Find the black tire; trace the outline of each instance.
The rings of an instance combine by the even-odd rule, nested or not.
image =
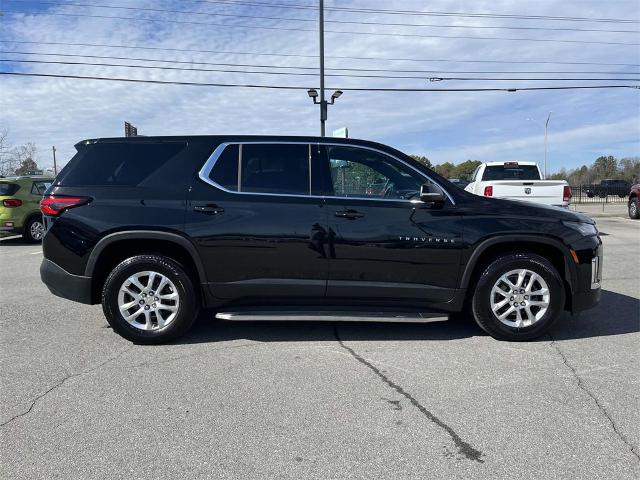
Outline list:
[[[22,236],[25,241],[29,243],[37,243],[41,242],[44,234],[44,222],[41,216],[31,216],[27,221],[24,226]]]
[[[199,309],[199,299],[192,280],[182,267],[172,259],[158,255],[139,255],[127,259],[116,266],[106,279],[102,293],[102,300],[103,312],[113,330],[125,338],[135,343],[142,344],[156,344],[168,342],[179,337],[189,330],[197,317]],[[142,330],[133,326],[126,321],[118,306],[118,297],[120,289],[126,279],[135,274],[143,271],[151,271],[159,273],[168,278],[175,286],[178,294],[179,302],[175,318],[163,328],[152,330]]]
[[[638,198],[632,198],[629,202],[628,209],[629,217],[633,219],[640,219],[640,206],[638,202]]]
[[[565,300],[565,295],[563,282],[557,271],[547,259],[535,254],[522,252],[524,253],[510,253],[495,259],[483,270],[476,284],[475,290],[472,301],[472,310],[475,320],[482,329],[496,339],[512,341],[524,341],[536,338],[544,334],[558,318],[563,311]],[[549,288],[550,300],[546,313],[532,325],[524,327],[518,327],[506,325],[500,321],[491,309],[491,294],[493,286],[503,274],[516,269],[527,269],[541,276]]]

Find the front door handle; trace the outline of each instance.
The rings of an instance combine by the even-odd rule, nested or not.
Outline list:
[[[335,212],[335,216],[337,217],[351,219],[355,219],[364,217],[364,214],[356,210],[350,209],[346,209],[344,210],[340,210]]]
[[[207,204],[205,205],[195,205],[192,209],[196,212],[203,213],[209,215],[216,215],[221,213],[224,212],[224,209],[214,204]]]

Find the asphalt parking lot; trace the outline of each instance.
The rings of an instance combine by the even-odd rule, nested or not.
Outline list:
[[[0,477],[5,478],[376,478],[637,478],[640,474],[640,254],[640,222],[622,218],[598,218],[605,245],[603,298],[600,306],[579,316],[562,318],[546,339],[528,343],[497,342],[466,321],[429,324],[334,323],[224,323],[202,317],[190,335],[171,345],[144,347],[129,343],[110,331],[99,306],[84,306],[53,297],[39,281],[40,249],[16,239],[0,240],[0,374]]]

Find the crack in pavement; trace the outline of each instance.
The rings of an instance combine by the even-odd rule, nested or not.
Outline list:
[[[633,455],[640,461],[640,456],[626,436],[619,430],[614,420],[597,398],[594,393],[589,390],[573,365],[569,362],[567,357],[558,345],[554,337],[549,333],[548,335],[551,341],[550,345],[558,354],[561,358],[565,366],[571,371],[572,375],[576,380],[577,386],[589,396],[610,424],[613,430],[623,443],[625,443]]]
[[[376,374],[381,380],[398,393],[404,397],[433,423],[447,432],[457,447],[460,454],[470,460],[476,461],[480,463],[485,463],[482,459],[483,453],[476,449],[466,442],[449,426],[428,410],[416,399],[399,385],[390,380],[383,372],[360,355],[353,349],[344,343],[339,336],[337,327],[334,324],[334,335],[337,341],[343,349],[347,350],[356,360],[364,365]]]
[[[42,393],[38,395],[28,402],[30,402],[29,407],[24,411],[10,418],[6,421],[0,424],[0,427],[3,427],[22,417],[28,415],[33,409],[38,401],[64,384],[64,383],[73,378],[82,376],[92,372],[117,359],[125,353],[132,349],[134,347],[130,347],[125,349],[116,355],[89,369],[81,372],[68,374],[68,375],[64,377],[55,384]]]

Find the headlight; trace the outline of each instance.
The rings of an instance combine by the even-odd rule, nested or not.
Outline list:
[[[598,234],[598,231],[595,225],[589,223],[575,222],[563,221],[565,222],[561,222],[566,226],[579,232],[584,236],[593,236]]]

